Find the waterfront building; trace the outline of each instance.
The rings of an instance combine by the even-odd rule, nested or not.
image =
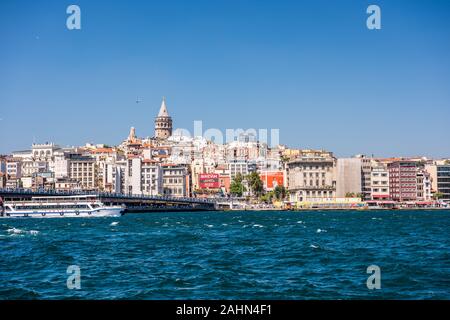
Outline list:
[[[283,165],[279,156],[271,154],[271,157],[266,157],[262,156],[258,157],[255,161],[256,165],[256,169],[258,173],[262,174],[265,172],[283,171]]]
[[[6,167],[6,173],[8,177],[8,181],[10,179],[20,179],[22,176],[22,159],[20,158],[10,158],[7,160]]]
[[[389,172],[386,164],[379,162],[374,161],[372,164],[371,179],[371,200],[389,200],[390,196],[389,183]]]
[[[204,158],[201,152],[198,147],[199,146],[194,143],[194,139],[185,136],[176,136],[171,136],[165,143],[169,145],[165,148],[170,148],[171,152],[170,151],[170,156],[167,160],[168,163],[181,164],[191,164],[194,159],[199,159]]]
[[[228,161],[243,160],[253,160],[257,159],[260,155],[261,146],[258,142],[250,141],[246,141],[232,141],[226,144],[226,158]],[[265,149],[264,147],[261,148]]]
[[[2,174],[6,175],[6,167],[7,161],[6,157],[0,156],[0,174]]]
[[[360,155],[356,156],[361,160],[361,189],[363,197],[363,200],[370,200],[371,198],[371,189],[372,163],[372,159],[367,157],[364,155]]]
[[[362,168],[362,158],[339,158],[336,162],[336,197],[342,198],[346,197],[347,194],[351,193],[355,195],[362,193],[362,183],[363,179]]]
[[[47,143],[43,144],[32,144],[32,148],[31,151],[33,160],[49,162],[53,160],[53,157],[55,153],[59,150],[60,150],[60,147],[53,143]]]
[[[199,137],[195,137],[194,142],[195,143],[197,142],[199,148],[203,157],[212,159],[217,163],[225,163],[226,161],[226,151],[227,149],[225,144],[217,144]]]
[[[51,170],[54,172],[56,180],[57,179],[61,179],[68,178],[69,176],[69,161],[67,158],[65,153],[59,155],[55,155],[54,159],[51,166]]]
[[[188,166],[184,165],[170,164],[162,164],[163,176],[163,191],[164,195],[175,197],[186,197],[190,196],[191,190],[191,182],[189,170]]]
[[[416,174],[417,182],[417,200],[425,201],[429,201],[432,200],[432,190],[431,175],[422,167],[418,167]]]
[[[8,177],[6,181],[6,183],[5,187],[9,189],[13,189],[22,188],[22,183],[20,178],[10,177]]]
[[[278,147],[281,155],[284,159],[289,160],[293,159],[300,156],[302,154],[302,150],[298,149],[291,149],[284,145],[279,145]]]
[[[127,193],[135,195],[144,195],[155,196],[163,193],[163,188],[162,177],[163,177],[161,165],[153,160],[147,159],[143,159],[139,157],[132,157],[127,160],[125,172],[126,172],[125,181],[125,189]],[[116,184],[118,180],[117,174],[118,170],[116,173]]]
[[[0,172],[0,188],[5,188],[6,186],[6,173],[2,172]]]
[[[28,159],[32,159],[32,151],[30,150],[19,150],[21,151],[16,151],[12,152],[12,158],[21,160]]]
[[[327,152],[305,152],[304,154],[286,163],[286,172],[287,184],[291,202],[321,201],[325,199],[336,197],[336,184],[334,178],[334,173],[335,159],[331,153]]]
[[[69,178],[78,181],[81,185],[83,190],[96,190],[98,187],[98,168],[96,162],[94,158],[89,156],[78,154],[68,154],[69,166]]]
[[[248,161],[244,160],[230,160],[228,163],[229,172],[230,176],[230,180],[233,181],[235,178],[237,174],[241,174],[244,178],[250,172],[249,168],[249,164]]]
[[[55,181],[53,172],[41,172],[37,173],[34,173],[31,178],[32,186],[31,184],[31,189],[36,191],[37,190],[54,190],[55,188]]]
[[[163,173],[162,168],[160,164],[152,160],[143,160],[141,169],[142,175],[142,190],[143,194],[148,195],[159,195],[163,194]]]
[[[165,140],[169,138],[172,134],[172,119],[169,114],[167,110],[165,98],[163,98],[161,106],[158,115],[155,119],[155,138],[158,139]]]
[[[125,190],[127,194],[138,195],[142,195],[142,159],[136,156],[137,157],[129,157],[127,160],[126,169],[125,186]]]
[[[211,159],[207,159],[202,158],[198,159],[194,159],[191,164],[192,184],[192,189],[195,191],[199,189],[200,189],[200,176],[203,174],[210,174],[214,173],[216,165],[216,163]]]
[[[82,186],[81,185],[78,181],[74,179],[64,178],[57,178],[55,182],[55,190],[58,191],[77,191],[82,190]]]
[[[395,201],[417,201],[417,162],[405,160],[400,161],[396,161],[388,164],[389,178],[389,184],[390,198]]]
[[[105,163],[102,167],[102,176],[101,174],[102,182],[102,189],[105,191],[115,193],[124,193],[124,177],[126,169],[126,162],[122,163],[118,162],[114,163]]]
[[[446,164],[448,165],[438,165],[437,168],[437,191],[443,195],[442,200],[448,203],[450,203],[450,164]]]
[[[22,188],[27,189],[31,189],[32,187],[33,182],[32,181],[32,177],[30,176],[25,176],[20,179],[21,185]]]
[[[49,169],[48,162],[44,160],[23,159],[22,162],[22,176],[26,176],[27,177],[31,176],[36,173],[46,172]]]
[[[450,163],[447,161],[440,161],[435,164],[427,165],[425,167],[426,171],[430,173],[430,177],[432,185],[432,192],[441,194],[442,196],[441,200],[450,203]]]

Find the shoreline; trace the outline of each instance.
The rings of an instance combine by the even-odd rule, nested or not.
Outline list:
[[[224,211],[228,212],[237,211],[246,211],[253,212],[262,211],[260,212],[267,211],[284,211],[288,212],[305,211],[365,211],[363,212],[372,211],[404,211],[408,210],[409,211],[418,211],[443,210],[441,211],[448,210],[450,213],[450,208],[309,208],[287,209],[258,209],[252,208],[254,209],[231,209],[215,210],[218,211]]]

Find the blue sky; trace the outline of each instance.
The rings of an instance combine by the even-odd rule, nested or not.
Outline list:
[[[193,130],[193,120],[203,120],[203,128],[280,128],[280,142],[293,147],[329,149],[341,157],[360,153],[388,156],[424,155],[438,157],[450,157],[450,1],[355,1],[276,1],[246,0],[170,1],[41,1],[1,0],[0,8],[0,153],[29,148],[32,142],[52,141],[61,145],[81,145],[87,142],[117,144],[127,136],[132,125],[140,136],[151,136],[162,96],[166,96],[169,111],[174,119],[174,126]],[[382,12],[382,29],[374,31],[366,29],[366,9],[370,3],[380,5]],[[80,5],[82,29],[69,31],[66,27],[66,7],[71,4]],[[137,96],[143,101],[136,105]]]

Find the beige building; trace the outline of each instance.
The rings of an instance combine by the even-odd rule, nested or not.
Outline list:
[[[0,188],[5,188],[6,186],[6,174],[2,172],[0,172]]]
[[[190,194],[190,178],[188,167],[184,165],[166,164],[162,165],[163,179],[163,191],[164,195],[174,197],[188,197]]]
[[[290,193],[290,202],[315,201],[321,201],[325,199],[336,197],[336,186],[334,178],[334,173],[335,159],[331,153],[322,151],[319,153],[313,152],[309,152],[288,162],[286,165],[287,186]]]
[[[74,180],[80,183],[81,187],[85,190],[93,190],[97,189],[98,185],[98,170],[96,162],[94,158],[88,156],[78,155],[69,155],[69,179]]]
[[[337,159],[336,166],[336,197],[343,198],[349,193],[356,195],[362,193],[362,162],[360,158],[341,158]]]

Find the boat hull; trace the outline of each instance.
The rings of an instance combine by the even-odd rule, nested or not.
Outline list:
[[[71,218],[104,217],[118,217],[124,215],[124,209],[121,207],[111,207],[109,208],[103,208],[92,210],[65,211],[17,211],[5,213],[1,218]]]

